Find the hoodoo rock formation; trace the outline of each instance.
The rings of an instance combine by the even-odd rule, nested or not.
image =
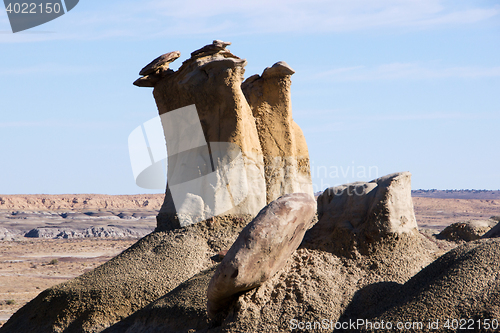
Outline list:
[[[499,238],[500,236],[500,222],[494,226],[486,233],[480,238]],[[494,218],[493,216],[492,219]],[[497,218],[498,220],[498,217]]]
[[[304,137],[291,115],[290,78],[294,71],[282,61],[243,82],[245,62],[225,48],[230,44],[217,40],[191,54],[177,71],[169,70],[169,64],[181,55],[176,51],[161,56],[143,68],[135,85],[152,88],[162,122],[169,156],[166,194],[154,231],[108,262],[73,279],[47,289],[15,313],[0,329],[0,333],[36,333],[59,332],[105,333],[202,332],[206,333],[307,331],[314,332],[339,330],[335,323],[366,318],[374,322],[427,322],[447,319],[498,320],[500,313],[500,224],[494,227],[480,239],[464,244],[446,254],[450,242],[419,232],[411,198],[411,173],[405,172],[392,174],[371,181],[348,184],[328,189],[313,201],[308,152]],[[26,203],[56,207],[75,205],[90,206],[91,202],[74,197],[58,203],[38,200]],[[85,217],[120,218],[108,212],[99,212]],[[153,201],[134,200],[134,204],[154,205]],[[355,331],[373,330],[357,326]]]
[[[208,148],[200,148],[202,144],[190,146],[190,151],[179,158],[178,142],[189,141],[189,133],[180,132],[173,142],[168,139],[178,124],[170,124],[162,117],[169,157],[166,197],[158,218],[158,230],[167,230],[196,222],[210,216],[206,212],[215,213],[208,206],[222,207],[225,202],[233,200],[234,205],[226,210],[214,209],[229,215],[255,215],[268,203],[282,195],[290,193],[303,192],[313,195],[307,147],[302,131],[292,119],[290,91],[292,69],[282,61],[265,70],[262,76],[253,76],[242,84],[246,61],[234,55],[226,48],[230,43],[215,40],[213,43],[193,52],[177,71],[168,70],[168,65],[179,56],[179,52],[170,52],[156,59],[139,73],[145,76],[134,83],[140,86],[154,86],[153,93],[160,116],[194,104]],[[172,181],[175,172],[185,172],[186,167],[192,167],[193,161],[201,161],[209,166],[211,158],[215,181],[205,185],[202,196],[181,183],[174,190]],[[216,168],[217,161],[231,161],[231,156],[236,154],[241,151],[241,163],[234,163]],[[205,164],[198,169],[198,176],[207,175]],[[223,195],[229,182],[231,193]],[[225,150],[223,143],[229,143],[231,148]],[[184,198],[178,199],[178,192],[183,192]],[[235,195],[244,198],[236,202]],[[235,191],[232,184],[238,184]],[[195,218],[185,217],[189,214]]]
[[[264,156],[267,203],[269,203],[285,193],[299,192],[313,194],[307,145],[301,129],[292,119],[291,96],[291,76],[296,72],[285,62],[281,61],[264,70],[261,76],[253,75],[243,82],[242,88],[255,118],[261,146]]]

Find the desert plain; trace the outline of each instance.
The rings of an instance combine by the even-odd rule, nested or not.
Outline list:
[[[0,198],[0,282],[0,324],[3,325],[11,315],[45,289],[78,276],[106,262],[132,245],[141,237],[154,230],[156,223],[155,217],[159,210],[163,199],[163,194],[151,195],[110,196],[102,195],[5,195]],[[418,190],[412,192],[414,208],[420,232],[429,235],[436,235],[450,224],[472,220],[485,220],[500,215],[500,191],[456,191]],[[93,233],[86,230],[98,231]],[[449,247],[455,246],[450,242]]]

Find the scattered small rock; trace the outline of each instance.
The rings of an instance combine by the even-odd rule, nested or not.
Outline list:
[[[222,259],[227,255],[228,250],[223,250],[219,252],[218,255],[219,259],[223,260]]]

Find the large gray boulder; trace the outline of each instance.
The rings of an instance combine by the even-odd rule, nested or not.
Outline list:
[[[280,270],[300,244],[306,231],[311,227],[316,210],[315,200],[310,195],[303,193],[295,193],[283,196],[274,201],[263,209],[256,218],[245,227],[225,256],[211,280],[207,291],[208,303],[208,315],[212,318],[216,318],[218,313],[222,312],[238,293],[257,287],[270,278]]]
[[[406,172],[392,174],[367,182],[357,182],[330,188],[324,191],[317,199],[319,221],[308,234],[308,238],[313,239],[317,243],[322,243],[326,246],[335,248],[341,252],[351,252],[353,248],[357,248],[361,253],[369,252],[378,241],[389,238],[397,238],[403,235],[415,235],[418,231],[411,195],[411,174]]]

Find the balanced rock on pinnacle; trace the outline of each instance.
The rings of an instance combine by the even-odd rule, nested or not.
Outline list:
[[[246,61],[234,55],[226,47],[231,43],[215,40],[211,43],[191,53],[191,57],[185,61],[177,71],[168,70],[168,65],[179,56],[179,52],[170,52],[156,59],[141,71],[141,85],[154,87],[153,93],[163,125],[169,154],[167,184],[165,200],[158,216],[158,231],[182,227],[216,215],[246,215],[255,216],[264,206],[282,195],[301,192],[313,195],[307,146],[301,130],[293,120],[291,112],[290,77],[294,72],[285,62],[279,62],[263,71],[262,76],[252,76],[243,83]],[[181,145],[189,148],[180,151]]]
[[[138,74],[143,76],[135,81],[134,85],[141,87],[152,87],[164,77],[173,72],[169,67],[170,63],[180,57],[180,51],[174,51],[162,55],[154,60],[143,68]]]

